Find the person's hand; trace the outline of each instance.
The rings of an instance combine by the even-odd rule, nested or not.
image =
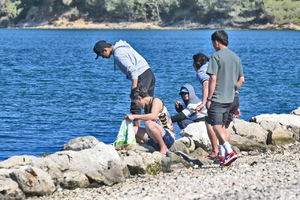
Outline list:
[[[239,108],[233,116],[236,118],[238,118],[241,114],[240,110]]]
[[[182,104],[180,101],[176,101],[175,103],[175,107],[178,108],[179,108],[180,104],[181,106]]]
[[[126,115],[123,119],[123,120],[125,119],[132,120],[130,121],[134,120],[134,116],[131,114]]]
[[[206,105],[207,109],[209,109],[211,105],[211,101],[207,101]]]
[[[205,105],[206,104],[201,103],[201,104],[197,106],[196,110],[196,114],[197,113],[203,109]]]

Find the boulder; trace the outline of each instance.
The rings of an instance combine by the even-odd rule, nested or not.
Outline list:
[[[261,152],[266,152],[267,148],[267,145],[262,144],[250,139],[243,137],[242,137],[238,135],[231,135],[230,142],[230,143],[232,146],[236,146],[239,150],[244,151],[256,151],[254,150]]]
[[[200,147],[198,148],[190,154],[192,156],[198,158],[198,159],[203,158],[209,155],[209,153],[205,151],[205,150]]]
[[[258,123],[261,127],[268,131],[268,144],[283,144],[290,143],[292,139],[293,140],[300,140],[300,116],[296,115],[288,114],[265,114],[254,117],[252,117],[250,121]],[[276,140],[270,140],[275,132],[276,132],[275,136]],[[290,138],[291,133],[292,133],[292,137]],[[280,138],[282,138],[282,141],[280,141]],[[282,136],[279,135],[281,132]]]
[[[151,153],[155,151],[155,150],[152,146],[145,144],[140,144],[136,143],[138,144],[133,144],[129,145],[129,144],[120,145],[114,148],[118,151],[121,150],[125,150],[127,151],[132,150],[136,152],[149,152]]]
[[[281,124],[284,125],[294,125],[298,127],[300,127],[300,116],[296,115],[286,114],[263,114],[255,117],[252,117],[250,121],[253,122],[259,123],[262,121],[276,122]]]
[[[54,183],[49,174],[38,168],[34,167],[23,166],[16,170],[13,170],[10,174],[11,179],[18,183],[19,187],[23,192],[26,196],[30,196],[34,195],[39,196],[52,194],[56,189]]]
[[[297,107],[299,108],[291,112],[291,114],[298,115],[300,116],[300,107]]]
[[[14,170],[8,169],[0,169],[0,199],[24,199],[25,197],[25,195],[19,187],[18,183],[12,180],[9,175]]]
[[[184,144],[189,151],[189,152],[193,152],[195,149],[196,148],[195,143],[193,139],[189,137],[183,137],[178,140],[179,141]]]
[[[148,174],[155,175],[156,175],[161,172],[162,172],[162,157],[165,156],[157,151],[153,152],[155,153],[141,153],[141,156],[143,160],[144,165],[146,166],[146,170]]]
[[[266,144],[268,132],[264,129],[258,124],[244,121],[245,120],[234,119],[232,123],[231,124],[231,129],[229,129],[231,133],[232,134],[236,134],[249,139],[257,142],[262,144]]]
[[[169,150],[172,151],[181,151],[187,154],[191,153],[190,152],[186,145],[183,143],[181,139],[178,140],[177,139]],[[186,138],[185,136],[184,138]]]
[[[44,158],[24,155],[25,156],[14,156],[4,161],[0,162],[0,168],[13,169],[18,169],[22,166],[29,166],[39,168],[48,173],[51,177],[54,182],[55,185],[59,185],[60,180],[62,176],[62,171],[63,171],[55,162],[48,158]]]
[[[210,151],[211,149],[211,144],[210,140],[208,136],[206,127],[205,122],[196,122],[198,123],[193,123],[188,125],[185,129],[181,130],[180,135],[183,137],[189,137],[193,139],[195,144],[196,149],[197,148],[200,147],[207,151]]]
[[[68,171],[64,173],[63,172],[62,179],[60,182],[60,187],[65,189],[69,189],[84,188],[89,186],[90,184],[88,179],[85,175],[75,171]]]
[[[143,162],[143,160],[141,156],[137,153],[131,150],[128,151],[122,150],[118,152],[121,158],[122,163],[124,163],[128,168],[131,176],[132,175],[141,174],[145,174],[147,171],[146,165]]]
[[[75,138],[71,140],[66,144],[64,146],[62,150],[63,151],[69,150],[76,151],[80,151],[86,149],[92,148],[98,144],[99,142],[100,141],[93,136],[83,136],[85,137],[81,137]]]
[[[123,172],[125,166],[121,164],[121,159],[115,149],[112,145],[107,145],[100,141],[97,145],[92,148],[79,151],[60,151],[48,156],[52,160],[59,166],[61,170],[66,171],[68,170],[73,171],[77,171],[82,174],[86,175],[90,180],[90,181],[94,181],[100,184],[111,185],[119,182],[123,182],[125,179]]]

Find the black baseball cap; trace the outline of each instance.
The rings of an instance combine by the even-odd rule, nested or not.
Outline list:
[[[97,60],[100,55],[104,49],[105,48],[110,46],[106,41],[102,40],[100,41],[98,41],[95,45],[93,50],[97,55],[97,57],[95,59]]]

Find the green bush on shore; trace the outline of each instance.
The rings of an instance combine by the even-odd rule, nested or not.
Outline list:
[[[225,25],[236,24],[264,24],[268,23],[277,24],[300,24],[300,1],[292,0],[198,0],[125,0],[65,0],[61,1],[49,0],[0,0],[0,25],[15,24],[25,22],[33,22],[38,23],[57,20],[62,16],[71,22],[81,18],[87,21],[96,22],[153,22],[151,23],[159,22],[162,24],[193,22],[205,24],[214,23],[219,23]]]

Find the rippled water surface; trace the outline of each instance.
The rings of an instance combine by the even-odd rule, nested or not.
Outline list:
[[[110,143],[114,141],[123,118],[129,111],[130,100],[129,95],[131,83],[120,70],[113,71],[113,59],[105,59],[99,58],[96,62],[93,47],[99,39],[104,39],[113,44],[120,39],[127,41],[147,60],[154,72],[156,80],[155,96],[160,98],[164,101],[172,115],[176,113],[173,102],[180,99],[178,92],[182,84],[189,83],[194,86],[197,94],[201,97],[202,88],[196,77],[192,64],[192,55],[201,52],[209,56],[214,52],[211,42],[210,37],[214,31],[208,30],[161,31],[155,30],[20,30],[0,29],[0,161],[15,155],[31,155],[38,156],[44,153],[53,153],[60,150],[70,139],[82,136],[91,135],[105,143]],[[300,31],[229,31],[229,48],[235,52],[241,57],[246,81],[240,90],[240,97],[242,114],[239,118],[247,121],[253,116],[268,113],[289,113],[300,106],[299,74],[300,52]],[[175,124],[175,130],[179,138],[179,128]]]

